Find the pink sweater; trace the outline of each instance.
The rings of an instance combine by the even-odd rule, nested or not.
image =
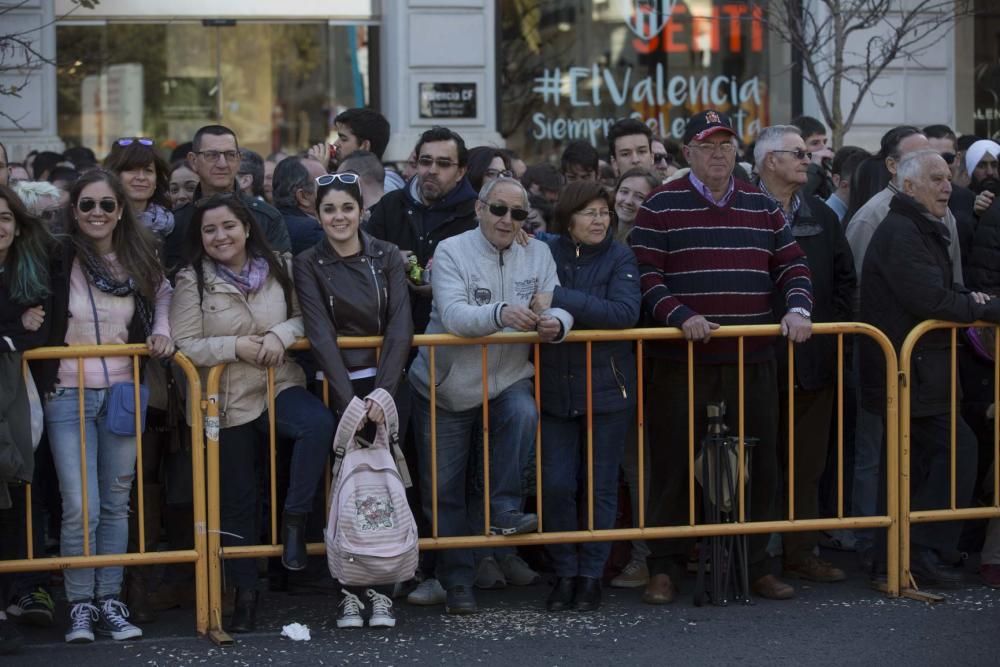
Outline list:
[[[65,340],[68,345],[96,345],[95,325],[87,285],[87,279],[78,260],[74,260],[70,276],[69,307],[70,314]],[[128,342],[128,326],[135,312],[135,302],[131,296],[117,297],[103,292],[95,287],[91,287],[100,324],[101,344],[123,344]],[[165,278],[156,293],[153,333],[170,337],[169,312],[173,289]],[[131,357],[109,357],[105,359],[111,384],[133,381]],[[83,360],[85,386],[89,388],[103,388],[108,386],[99,357]],[[59,384],[64,387],[78,387],[78,364],[76,359],[61,359],[58,374]],[[112,254],[103,257],[109,266],[117,268],[116,257]]]

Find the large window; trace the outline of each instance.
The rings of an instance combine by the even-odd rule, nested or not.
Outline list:
[[[330,26],[324,22],[296,23],[227,22],[115,23],[96,25],[60,25],[57,29],[59,134],[70,145],[86,145],[102,156],[117,136],[151,136],[164,148],[188,141],[199,126],[216,122],[235,129],[242,145],[266,155],[277,150],[299,150],[327,138],[332,118],[343,109],[373,103],[372,92],[378,89],[368,73],[376,71],[370,43],[378,29],[364,25]]]
[[[975,135],[1000,140],[1000,10],[997,6],[995,0],[977,0],[977,12],[974,23],[975,31]]]
[[[587,139],[604,151],[608,126],[618,118],[634,115],[646,120],[658,135],[680,138],[686,117],[710,107],[730,113],[744,139],[751,139],[760,127],[768,124],[766,29],[751,1],[737,0],[525,0],[500,2],[501,45],[498,66],[501,130],[511,147],[532,158],[551,152],[570,139]]]

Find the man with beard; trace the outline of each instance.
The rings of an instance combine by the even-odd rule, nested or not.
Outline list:
[[[965,154],[966,167],[970,175],[970,187],[976,194],[976,210],[980,216],[973,240],[969,258],[968,279],[970,287],[995,295],[1000,295],[1000,206],[995,199],[995,194],[1000,191],[1000,173],[998,173],[998,155],[1000,155],[1000,145],[990,140],[980,140],[971,145]]]
[[[371,215],[364,227],[371,236],[397,244],[407,262],[410,255],[415,255],[420,266],[425,268],[441,241],[476,227],[475,203],[477,194],[465,177],[468,153],[463,138],[449,128],[435,127],[422,133],[415,148],[417,172],[404,188],[387,193],[371,211]],[[417,285],[410,282],[414,333],[423,333],[429,321],[432,297],[430,284]]]

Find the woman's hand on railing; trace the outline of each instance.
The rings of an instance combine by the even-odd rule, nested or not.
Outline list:
[[[257,355],[256,361],[257,365],[267,367],[276,367],[282,364],[284,360],[285,347],[278,335],[272,332],[269,332],[261,338],[260,348]]]
[[[169,358],[175,353],[175,345],[170,337],[157,334],[153,334],[147,339],[146,344],[150,351],[150,355],[155,358]]]
[[[257,360],[261,347],[261,337],[254,335],[237,337],[236,342],[236,355],[238,359],[246,363],[257,365]]]

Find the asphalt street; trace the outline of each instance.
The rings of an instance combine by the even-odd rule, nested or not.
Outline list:
[[[92,645],[72,646],[62,643],[62,627],[26,630],[28,643],[20,655],[0,658],[3,667],[53,665],[71,667],[126,665],[344,665],[348,664],[519,665],[834,665],[843,666],[894,663],[900,665],[994,666],[1000,664],[1000,591],[981,587],[970,565],[966,587],[944,592],[947,601],[932,605],[905,599],[890,599],[869,588],[860,575],[838,584],[796,584],[797,598],[783,602],[757,600],[753,606],[695,607],[692,602],[693,579],[688,579],[677,602],[657,608],[640,602],[640,590],[606,590],[604,606],[596,613],[547,613],[543,607],[548,585],[477,593],[481,613],[464,617],[444,616],[441,607],[421,608],[396,600],[398,624],[394,629],[337,630],[336,602],[332,584],[297,585],[288,593],[265,593],[261,601],[258,632],[239,636],[233,646],[221,648],[194,634],[193,612],[178,610],[164,613],[156,623],[144,627],[146,638],[126,643],[100,639]],[[295,642],[279,636],[283,625],[295,622],[309,626],[312,640]],[[833,559],[844,562],[848,554],[835,554]]]

